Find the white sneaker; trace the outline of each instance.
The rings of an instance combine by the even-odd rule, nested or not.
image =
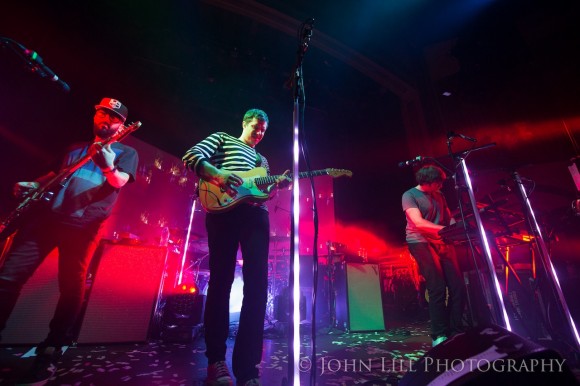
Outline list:
[[[433,339],[432,343],[432,347],[434,347],[444,342],[448,338],[444,335],[441,335],[434,339]]]
[[[233,386],[233,380],[230,373],[225,361],[219,361],[208,366],[207,371],[207,377],[205,383],[206,386]]]

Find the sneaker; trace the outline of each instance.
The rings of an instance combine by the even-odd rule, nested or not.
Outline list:
[[[441,335],[434,339],[433,338],[432,347],[434,347],[444,342],[448,338],[445,335]]]
[[[48,381],[55,373],[57,369],[56,363],[61,354],[60,350],[53,347],[45,347],[41,352],[37,352],[37,355],[31,367],[15,384],[18,386],[38,386],[45,385]]]
[[[218,362],[208,365],[207,372],[207,378],[205,382],[205,386],[233,386],[233,381],[225,361],[218,361]]]
[[[253,378],[243,383],[243,386],[262,386],[262,384],[259,378]]]

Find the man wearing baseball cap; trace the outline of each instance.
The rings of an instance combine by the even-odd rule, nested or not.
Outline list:
[[[115,99],[109,98],[103,98],[99,104],[95,106],[96,110],[104,109],[114,113],[124,121],[126,120],[128,113],[128,108],[119,101]]]
[[[111,213],[121,188],[127,183],[135,180],[138,158],[136,149],[110,140],[121,128],[128,115],[128,108],[117,99],[104,98],[95,107],[93,122],[93,141],[72,145],[62,163],[61,171],[91,153],[90,161],[83,164],[65,181],[61,189],[53,192],[52,200],[44,206],[38,205],[29,211],[13,240],[12,246],[0,270],[0,332],[4,329],[23,286],[53,249],[57,248],[59,255],[59,270],[58,274],[60,297],[50,324],[48,337],[36,347],[36,357],[31,370],[16,384],[23,385],[42,385],[56,372],[56,363],[63,352],[62,348],[71,344],[75,337],[71,334],[83,302],[87,268],[98,241],[98,233],[101,226]],[[22,197],[54,178],[56,174],[52,172],[32,182],[18,182],[14,188],[15,195]]]

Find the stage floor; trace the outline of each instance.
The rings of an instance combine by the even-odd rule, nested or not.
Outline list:
[[[373,385],[378,386],[395,385],[415,362],[432,349],[427,322],[415,322],[401,327],[379,332],[349,333],[320,330],[316,335],[317,366],[314,370],[310,364],[311,346],[311,335],[306,325],[301,333],[302,343],[300,385],[310,385],[313,370],[316,377],[316,385]],[[202,385],[206,375],[205,343],[201,332],[188,343],[158,341],[143,343],[107,345],[82,345],[68,349],[58,365],[58,371],[48,384],[53,385],[97,386],[102,385],[191,385],[195,386]],[[266,330],[263,360],[261,364],[261,379],[265,386],[286,385],[288,358],[288,343],[280,329]],[[0,385],[10,385],[29,366],[34,358],[25,356],[31,347],[0,347]],[[227,342],[227,361],[231,368],[231,355],[235,336],[231,335]],[[578,378],[580,371],[572,369]]]
[[[58,371],[48,385],[202,385],[206,375],[207,362],[204,353],[205,349],[204,338],[200,335],[188,343],[165,343],[160,341],[134,344],[94,345],[83,345],[69,348],[58,364]],[[338,330],[329,332],[322,330],[316,334],[316,340],[318,367],[315,372],[318,385],[349,385],[362,384],[366,381],[396,379],[404,374],[410,361],[415,361],[431,348],[431,342],[428,336],[426,322],[386,331],[365,333],[344,333]],[[262,381],[264,385],[282,385],[287,374],[288,343],[280,329],[266,330],[263,359],[261,365]],[[31,364],[33,357],[24,357],[31,347],[0,347],[0,370],[1,384],[9,384]],[[301,373],[301,385],[308,385],[310,376],[311,335],[307,330],[309,326],[303,326],[302,341],[302,351],[300,355]],[[231,367],[231,354],[235,337],[228,338],[227,362]]]
[[[311,366],[312,346],[312,327],[308,324],[301,325],[300,385],[313,385],[312,378],[314,373],[316,385],[341,386],[357,385],[374,386],[396,386],[398,382],[413,367],[422,356],[433,356],[429,327],[427,308],[417,304],[401,307],[385,304],[383,308],[386,330],[371,332],[345,332],[340,330],[316,329],[316,366]],[[84,345],[69,348],[59,362],[57,372],[47,385],[101,386],[124,385],[146,386],[155,385],[203,385],[207,365],[202,325],[182,333],[164,334],[165,340],[152,340],[148,342]],[[261,379],[264,386],[286,385],[288,373],[288,345],[284,323],[271,323],[266,320],[263,357],[261,365]],[[32,363],[31,346],[14,346],[2,345],[0,349],[0,385],[11,385]],[[231,358],[237,325],[232,323],[227,344],[227,361],[231,370]],[[573,366],[567,361],[576,377],[580,380],[580,365]]]

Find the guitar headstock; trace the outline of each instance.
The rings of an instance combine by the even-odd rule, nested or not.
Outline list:
[[[121,126],[117,132],[106,140],[103,144],[110,144],[115,142],[119,142],[130,134],[138,129],[142,124],[140,121],[135,121],[137,122],[132,123],[127,126],[121,125]]]
[[[142,124],[140,121],[137,121],[132,123],[127,126],[123,125],[121,127],[112,137],[114,141],[119,141],[138,129]]]
[[[339,169],[329,168],[327,169],[326,170],[327,174],[333,177],[333,178],[344,177],[342,176],[352,177],[352,171],[344,169]]]

